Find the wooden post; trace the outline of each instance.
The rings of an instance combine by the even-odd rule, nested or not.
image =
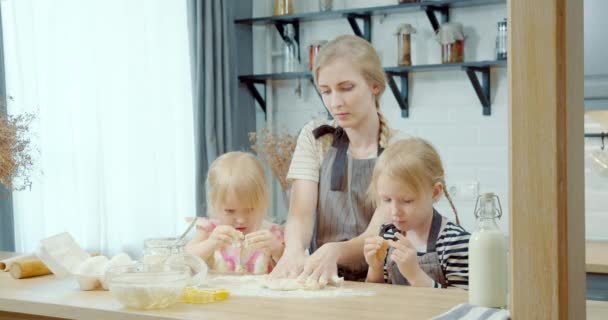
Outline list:
[[[508,66],[510,105],[510,241],[511,263],[510,308],[513,319],[585,319],[584,223],[583,100],[583,0],[509,0],[509,41]]]

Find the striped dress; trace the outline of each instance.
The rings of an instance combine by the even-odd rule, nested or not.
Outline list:
[[[448,287],[455,287],[463,289],[468,289],[468,247],[470,235],[466,230],[450,221],[448,221],[444,228],[439,233],[436,245],[436,250],[438,254],[442,270],[447,281]],[[392,224],[384,224],[381,229],[383,232],[381,236],[385,239],[390,240],[396,240],[395,233],[400,231]],[[385,281],[388,281],[387,266],[385,262],[384,272],[385,276]],[[424,252],[418,252],[419,256],[424,255]]]

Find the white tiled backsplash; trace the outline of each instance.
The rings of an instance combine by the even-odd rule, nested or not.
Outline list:
[[[447,185],[462,188],[478,182],[480,192],[494,192],[499,196],[503,207],[503,217],[499,226],[504,233],[508,232],[508,103],[508,89],[506,68],[494,68],[491,73],[492,116],[483,116],[481,105],[465,73],[459,70],[410,74],[410,118],[403,118],[397,103],[388,86],[382,98],[382,109],[392,127],[429,140],[437,147],[443,159],[447,175]],[[431,26],[424,12],[410,12],[389,15],[384,17],[374,16],[372,20],[372,43],[377,49],[385,66],[394,66],[396,62],[396,39],[394,32],[399,23],[411,23],[418,31],[412,39],[412,64],[431,64],[440,62],[440,47],[434,39]],[[286,129],[295,134],[310,118],[324,116],[324,108],[319,97],[308,80],[301,80],[304,95],[297,97],[294,93],[297,80],[274,81],[268,88],[271,103],[268,107],[275,112],[268,117],[273,118],[275,128]],[[504,19],[507,13],[505,5],[489,5],[478,7],[451,9],[450,20],[463,23],[466,36],[465,61],[494,60],[494,51],[497,21]],[[605,211],[608,203],[608,177],[605,182],[593,188],[587,187],[587,238],[608,238],[608,215]],[[308,63],[307,48],[312,40],[331,39],[341,34],[353,34],[347,21],[343,19],[300,23],[300,30],[302,61]],[[254,64],[256,73],[274,72],[267,57],[272,50],[279,50],[282,43],[274,26],[256,26],[254,30]],[[465,194],[464,198],[456,197],[455,201],[463,226],[469,230],[476,228],[473,214],[475,201]],[[396,4],[397,0],[381,1],[334,1],[335,8],[356,7]],[[261,1],[255,0],[254,17],[271,15],[273,1]],[[317,11],[317,1],[294,1],[295,12]],[[280,221],[287,213],[282,198],[278,197],[275,214]],[[441,200],[437,206],[438,210],[448,217],[453,217],[446,200]],[[264,115],[256,104],[258,112],[258,128],[265,126]]]

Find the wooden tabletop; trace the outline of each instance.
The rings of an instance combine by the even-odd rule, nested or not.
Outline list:
[[[450,290],[349,282],[345,283],[346,288],[370,290],[376,292],[374,296],[347,297],[316,299],[232,297],[225,301],[204,305],[177,304],[167,309],[151,311],[141,311],[124,308],[106,291],[79,291],[75,279],[56,279],[52,276],[15,280],[7,273],[0,273],[0,319],[14,319],[17,313],[46,317],[74,319],[151,319],[159,318],[178,319],[313,319],[365,319],[369,318],[396,319],[429,319],[467,301],[467,292],[459,290]],[[608,311],[608,302],[587,301],[587,319],[604,319]],[[8,257],[0,251],[0,259]],[[26,317],[33,320],[38,317]]]
[[[600,273],[608,274],[608,242],[600,242],[586,241],[586,272]]]
[[[93,291],[83,292],[78,290],[78,285],[74,279],[57,280],[52,276],[18,280],[13,279],[6,273],[1,273],[0,278],[0,310],[11,312],[22,313],[51,317],[75,319],[145,319],[154,318],[191,319],[311,319],[319,320],[324,319],[368,318],[403,319],[404,315],[409,319],[429,319],[446,311],[456,305],[467,301],[467,293],[459,290],[424,289],[399,286],[347,282],[344,287],[355,289],[359,288],[374,291],[377,295],[369,297],[328,298],[318,299],[231,297],[226,301],[203,305],[178,304],[166,309],[154,311],[140,311],[123,308],[107,291]]]

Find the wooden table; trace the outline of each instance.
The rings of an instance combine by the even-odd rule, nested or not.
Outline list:
[[[608,242],[600,242],[586,241],[586,272],[591,273],[595,273],[608,274]]]
[[[345,287],[354,289],[359,288],[374,291],[377,295],[370,297],[327,298],[323,299],[277,299],[242,297],[232,297],[225,301],[204,305],[177,304],[167,309],[151,311],[141,311],[123,308],[107,291],[79,291],[75,279],[56,279],[52,276],[15,280],[7,273],[0,273],[0,319],[108,319],[153,319],[157,318],[180,319],[312,319],[316,320],[333,319],[429,319],[446,311],[458,304],[467,302],[467,292],[459,290],[451,290],[346,282]],[[605,319],[608,312],[608,302],[587,301],[588,319]],[[0,259],[4,256],[0,251]]]

